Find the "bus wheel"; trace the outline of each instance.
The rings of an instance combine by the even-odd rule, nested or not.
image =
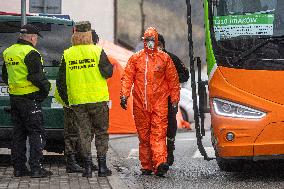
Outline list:
[[[222,171],[229,172],[240,172],[242,169],[242,164],[243,166],[242,160],[236,160],[226,159],[218,157],[216,157],[216,160],[220,170]]]

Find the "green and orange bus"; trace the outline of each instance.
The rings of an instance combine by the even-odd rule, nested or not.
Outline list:
[[[218,165],[221,170],[230,171],[241,167],[244,161],[251,161],[277,159],[282,159],[284,156],[284,10],[284,0],[204,0],[205,22],[206,54],[206,58],[208,69],[208,82],[201,81],[200,77],[198,77],[198,95],[195,95],[196,88],[194,78],[195,63],[193,61],[193,54],[191,50],[191,66],[193,93],[195,114],[195,119],[197,128],[198,146],[205,159],[210,159],[207,155],[201,143],[201,138],[205,133],[203,128],[204,124],[204,113],[207,111],[206,106],[206,94],[205,85],[208,84],[209,98],[209,111],[211,115],[211,130],[212,144],[214,148]],[[190,2],[188,0],[188,12],[190,15]],[[190,18],[189,20],[189,34],[191,31]],[[200,59],[197,58],[197,62],[200,68]],[[197,104],[197,97],[199,97],[199,107]],[[189,42],[191,42],[191,35],[189,35]]]

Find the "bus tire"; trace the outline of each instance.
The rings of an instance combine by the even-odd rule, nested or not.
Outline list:
[[[241,160],[236,160],[226,159],[218,157],[216,157],[217,164],[219,167],[220,171],[231,172],[238,172],[242,171],[242,166],[243,164]]]

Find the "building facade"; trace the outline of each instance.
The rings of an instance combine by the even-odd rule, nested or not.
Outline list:
[[[69,15],[72,20],[77,21],[90,21],[92,25],[92,29],[95,29],[98,34],[100,38],[113,42],[115,41],[115,37],[116,29],[115,25],[116,7],[116,0],[75,0],[30,0],[26,0],[26,12],[32,14],[43,13],[60,14]],[[21,13],[21,0],[0,0],[0,11],[6,12]]]

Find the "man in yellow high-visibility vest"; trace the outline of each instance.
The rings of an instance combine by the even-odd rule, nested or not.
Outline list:
[[[9,86],[9,90],[11,107],[11,114],[13,125],[13,138],[12,157],[14,169],[14,175],[15,177],[30,175],[36,178],[49,176],[53,174],[42,167],[41,162],[43,156],[42,152],[46,142],[46,134],[43,125],[43,116],[41,107],[41,103],[48,95],[51,86],[43,72],[43,61],[39,52],[34,48],[37,43],[38,36],[42,36],[39,33],[39,29],[33,25],[27,24],[21,28],[20,36],[16,44],[12,45],[3,52],[4,63],[2,69],[2,79]],[[28,170],[25,164],[26,160],[26,141],[28,135],[30,143],[30,157],[29,162],[31,170],[31,174]]]
[[[58,94],[58,90],[56,88],[55,91],[55,97],[58,102],[63,105],[64,113],[64,136],[65,148],[64,153],[66,157],[66,172],[69,173],[83,172],[84,171],[81,166],[82,166],[82,157],[80,157],[80,153],[77,153],[80,151],[79,144],[78,135],[76,129],[77,128],[76,123],[75,115],[74,111],[70,108],[66,107],[66,106]],[[99,37],[94,29],[93,31],[92,29],[92,39],[94,44],[96,45],[99,41]],[[98,169],[96,165],[92,162],[92,169],[93,171],[97,171]],[[91,128],[92,140],[94,137],[94,132],[95,132],[93,128]]]
[[[106,156],[108,149],[108,143],[109,137],[108,133],[109,121],[109,107],[108,109],[109,94],[106,79],[112,76],[113,68],[112,64],[108,60],[107,56],[101,47],[93,44],[92,38],[91,25],[89,21],[84,21],[76,23],[74,33],[72,37],[72,47],[64,51],[61,65],[57,81],[58,94],[65,104],[74,111],[76,117],[77,125],[78,136],[81,153],[84,159],[84,167],[85,169],[82,175],[84,177],[92,177],[92,167],[91,144],[92,138],[91,133],[91,128],[93,128],[95,132],[95,143],[97,151],[98,165],[98,176],[107,176],[111,175],[111,171],[106,167]]]

